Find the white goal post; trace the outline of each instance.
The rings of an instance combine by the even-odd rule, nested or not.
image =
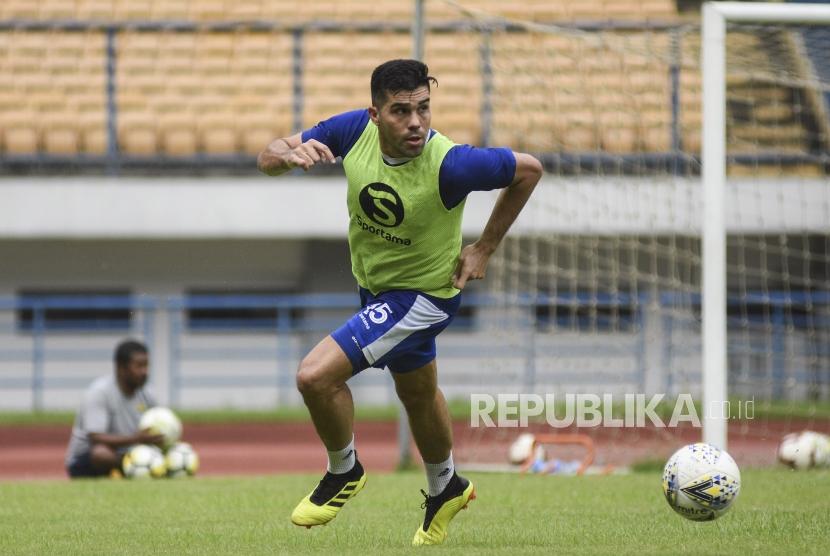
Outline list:
[[[811,24],[830,23],[830,5],[808,4],[781,4],[746,2],[708,2],[703,5],[702,44],[703,101],[702,144],[702,177],[703,181],[702,240],[703,275],[702,280],[703,357],[703,441],[725,448],[727,443],[727,428],[728,416],[717,414],[714,408],[722,407],[728,398],[726,364],[727,360],[726,251],[725,195],[726,181],[726,26],[728,22],[753,23]]]

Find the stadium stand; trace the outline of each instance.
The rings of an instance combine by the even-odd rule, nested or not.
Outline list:
[[[292,75],[291,36],[285,33],[160,33],[126,32],[118,39],[118,68],[119,142],[127,154],[148,155],[159,152],[171,156],[191,155],[196,153],[225,154],[238,152],[257,153],[270,138],[291,132]]]
[[[0,119],[3,123],[3,149],[10,153],[33,153],[39,151],[59,155],[103,152],[105,144],[103,134],[106,108],[104,41],[101,33],[60,33],[20,31],[0,31],[0,99]]]
[[[813,88],[801,86],[794,77],[807,74],[807,69],[801,66],[797,48],[783,32],[762,37],[749,34],[729,33],[727,52],[733,62],[740,60],[740,71],[732,71],[728,77],[730,99],[727,111],[727,140],[733,151],[748,154],[760,154],[774,152],[784,155],[805,155],[812,152],[828,149],[827,118],[821,109],[822,104]],[[700,73],[686,72],[682,75],[681,94],[689,98],[682,101],[684,147],[695,152],[700,150],[701,90]],[[699,35],[688,35],[684,56],[691,58],[699,55],[700,39]],[[803,175],[816,175],[822,172],[820,165],[802,164],[791,170]],[[769,164],[768,173],[781,172],[779,165]],[[740,166],[732,165],[732,170],[740,172]],[[816,129],[824,129],[824,133],[816,133]]]
[[[43,0],[36,2],[25,0],[4,0],[0,5],[0,18],[135,20],[181,20],[214,21],[256,20],[301,22],[326,20],[346,22],[375,21],[409,23],[413,15],[413,2],[396,0],[379,0],[374,2],[325,0],[308,1],[298,0],[107,0]],[[461,0],[459,4],[505,17],[543,22],[547,21],[613,19],[645,20],[673,18],[678,15],[673,0],[583,0],[576,2],[569,0],[528,0],[512,3],[495,0],[477,0],[473,2]],[[458,9],[444,2],[429,2],[430,20],[442,22],[460,19]]]
[[[241,26],[207,30],[119,27],[114,36],[117,140],[120,154],[139,157],[186,157],[194,155],[254,155],[270,139],[313,124],[332,113],[368,104],[365,76],[382,60],[411,53],[410,34],[381,26],[372,31],[348,30],[350,23],[404,24],[410,21],[413,2],[354,2],[131,0],[46,0],[39,2],[8,0],[0,3],[0,20],[206,22],[265,21],[299,25],[322,20],[334,22],[335,29],[303,27],[298,39],[290,27],[265,30]],[[697,31],[683,33],[676,62],[671,61],[672,27],[648,27],[650,21],[686,22],[671,0],[582,1],[578,2],[531,0],[520,5],[488,0],[474,3],[475,8],[513,18],[543,22],[628,21],[629,28],[607,29],[603,45],[569,34],[498,33],[491,37],[492,84],[482,68],[483,35],[469,27],[431,31],[426,40],[426,60],[441,84],[435,90],[435,122],[457,142],[500,144],[536,152],[666,153],[677,149],[694,154],[700,152],[700,41]],[[107,37],[104,29],[42,31],[10,26],[0,32],[0,154],[17,155],[101,156],[108,151]],[[828,126],[815,98],[796,103],[778,102],[789,95],[808,95],[803,89],[745,76],[746,101],[730,103],[729,137],[738,152],[765,152],[773,143],[780,152],[803,154],[820,147],[809,130]],[[774,56],[754,37],[729,34],[729,52],[762,70],[795,63],[791,47],[776,48]],[[448,2],[429,2],[431,24],[458,21],[466,16]],[[679,145],[673,141],[671,64],[679,68]],[[491,118],[491,128],[483,129],[483,117]],[[545,56],[526,57],[534,48]],[[489,86],[493,94],[486,100],[483,90]],[[803,107],[797,115],[788,105]],[[620,48],[606,48],[609,41]]]
[[[654,79],[655,75],[668,75],[668,64],[624,51],[611,52],[574,37],[549,35],[540,37],[518,34],[509,34],[499,37],[504,43],[494,48],[494,66],[513,67],[511,73],[496,73],[494,113],[495,128],[501,132],[493,138],[493,143],[505,143],[536,152],[548,150],[561,151],[655,152],[669,150],[670,97],[667,80]],[[628,33],[619,37],[628,48],[641,51],[647,48],[666,49],[668,41],[667,33]],[[548,62],[550,67],[539,67],[539,60],[515,55],[533,48],[543,50],[546,55],[538,57]]]

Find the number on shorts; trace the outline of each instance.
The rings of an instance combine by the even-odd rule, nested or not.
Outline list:
[[[376,324],[382,324],[388,319],[389,314],[393,312],[386,302],[381,304],[377,303],[368,306],[364,311],[364,314],[367,314],[372,322]]]

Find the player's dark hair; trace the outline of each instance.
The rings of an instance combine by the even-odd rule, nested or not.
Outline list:
[[[426,64],[414,59],[395,59],[386,62],[375,68],[371,77],[371,92],[372,102],[375,107],[381,107],[385,102],[389,94],[393,95],[400,91],[413,91],[424,85],[429,89],[431,83],[438,84],[437,80],[433,77],[428,75],[428,68]]]
[[[148,354],[148,349],[144,344],[135,340],[126,340],[117,345],[114,355],[114,360],[117,367],[124,367],[128,365],[132,358],[133,354],[139,353]]]

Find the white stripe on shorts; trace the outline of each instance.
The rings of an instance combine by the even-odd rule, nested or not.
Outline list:
[[[448,315],[422,296],[418,295],[406,315],[389,330],[376,340],[362,349],[363,353],[369,364],[373,364],[388,353],[408,337],[414,333],[446,320]]]

